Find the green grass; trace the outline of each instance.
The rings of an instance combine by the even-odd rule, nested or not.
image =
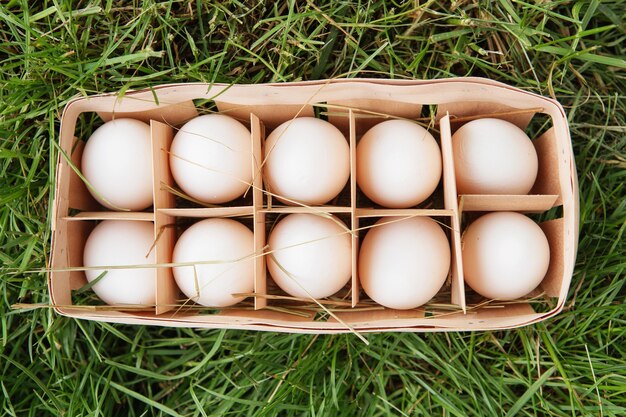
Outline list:
[[[553,416],[626,415],[626,276],[626,200],[625,1],[487,2],[456,1],[447,9],[438,1],[337,2],[333,6],[267,1],[249,8],[237,0],[216,2],[186,1],[10,1],[0,3],[0,321],[0,416],[165,415],[491,415]],[[440,78],[465,75],[485,76],[558,99],[568,111],[581,189],[581,233],[577,264],[565,311],[551,321],[512,331],[435,334],[368,334],[369,347],[353,336],[311,336],[233,331],[208,331],[113,325],[62,318],[48,309],[11,310],[12,303],[48,303],[45,274],[28,272],[45,267],[49,250],[49,215],[61,108],[75,95],[117,91],[171,82],[276,82],[338,77]]]

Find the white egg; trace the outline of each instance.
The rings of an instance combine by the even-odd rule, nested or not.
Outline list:
[[[484,118],[469,122],[460,127],[452,137],[455,171],[458,193],[463,194],[527,194],[534,185],[538,170],[538,159],[536,151],[531,141],[525,132],[512,123],[503,120],[491,118]]]
[[[194,265],[173,267],[173,272],[177,285],[189,299],[201,305],[213,307],[223,307],[232,305],[242,301],[245,297],[231,295],[241,293],[251,293],[254,288],[254,240],[252,231],[242,224],[234,220],[218,218],[212,218],[200,221],[189,227],[179,238],[176,242],[172,258],[174,263],[199,263]]]
[[[277,285],[287,293],[296,297],[308,298],[312,297],[317,299],[331,296],[343,288],[350,279],[352,274],[351,265],[351,236],[346,227],[339,224],[340,220],[335,217],[331,219],[312,214],[291,214],[279,221],[271,232],[269,238],[269,249],[271,253],[268,257],[268,269],[272,278]]]
[[[358,143],[357,150],[357,183],[366,196],[376,203],[389,208],[406,208],[414,206],[426,200],[435,190],[440,180],[442,172],[441,152],[433,136],[425,129],[414,122],[403,120],[389,120],[381,123],[368,130]]]
[[[264,171],[267,188],[274,194],[283,197],[278,199],[286,204],[294,204],[287,200],[292,200],[309,205],[317,205],[327,203],[338,195],[347,183],[350,173],[350,159],[348,142],[341,132],[329,122],[311,117],[304,117],[290,120],[280,125],[270,134],[265,143],[265,167]]]
[[[112,210],[124,209],[137,211],[145,209],[153,203],[153,181],[151,140],[150,125],[137,120],[123,118],[110,121],[95,130],[88,140],[83,151],[81,166],[82,174],[93,188],[89,188],[90,192],[99,203]]]
[[[83,261],[84,267],[149,265],[157,262],[154,247],[154,226],[153,222],[105,220],[99,223],[93,230],[85,243]],[[84,271],[89,282],[93,281],[105,271],[107,272],[92,288],[98,297],[108,304],[154,305],[156,298],[156,268],[140,268],[108,269],[93,269]]]
[[[525,296],[538,286],[547,273],[550,260],[550,248],[547,238],[539,226],[524,214],[510,212],[493,212],[480,217],[469,226],[462,236],[462,246],[463,268],[466,283],[478,293],[488,298],[503,300],[512,300]]]
[[[369,230],[364,239],[359,254],[358,267],[360,284],[368,296],[376,302],[386,307],[396,309],[410,309],[418,307],[428,302],[439,292],[448,275],[451,259],[449,242],[443,230],[435,221],[428,217],[415,217],[411,218],[382,218]]]
[[[252,181],[252,145],[250,132],[243,124],[228,116],[217,114],[198,116],[186,123],[175,136],[170,148],[170,167],[172,175],[176,182],[187,195],[205,203],[218,204],[228,202],[243,195],[248,188]]]

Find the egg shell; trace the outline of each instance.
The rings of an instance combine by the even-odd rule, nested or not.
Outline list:
[[[462,241],[463,271],[466,283],[478,293],[488,298],[503,300],[513,300],[525,296],[538,286],[545,276],[549,267],[550,259],[550,248],[547,238],[539,226],[525,215],[513,212],[494,212],[482,216],[472,223],[463,234]]]
[[[449,242],[442,228],[430,217],[413,217],[411,218],[382,218],[369,230],[362,243],[358,261],[359,281],[366,294],[374,301],[386,307],[396,309],[409,309],[416,308],[430,301],[440,290],[448,275],[451,259]]]
[[[93,197],[101,204],[111,210],[130,210],[139,211],[148,208],[153,202],[153,183],[151,139],[150,125],[138,120],[123,118],[107,122],[94,131],[87,141],[82,155],[81,170],[83,175],[92,188],[88,188]]]
[[[156,256],[153,248],[154,238],[154,226],[153,222],[106,220],[99,223],[90,234],[85,244],[83,258],[83,265],[87,267],[135,265],[146,265],[155,264]],[[92,282],[107,270],[107,274],[91,287],[98,297],[108,304],[154,305],[156,298],[156,268],[105,269],[86,269],[85,274],[88,282]]]
[[[350,279],[352,274],[351,253],[351,236],[346,226],[336,217],[328,218],[312,214],[291,214],[279,221],[271,232],[269,238],[269,249],[271,254],[268,258],[268,269],[273,280],[279,287],[292,296],[306,298],[322,298],[330,296],[342,289]]]
[[[210,114],[197,117],[186,123],[175,136],[170,147],[170,169],[176,182],[186,194],[202,202],[214,204],[226,203],[243,195],[250,185],[252,180],[252,148],[250,131],[240,122],[230,117],[219,114]]]
[[[528,194],[535,182],[538,171],[538,159],[536,151],[531,141],[524,131],[515,125],[507,121],[493,118],[484,118],[468,122],[459,128],[452,137],[455,172],[458,192],[462,194]]]
[[[405,120],[390,120],[381,123],[368,130],[358,143],[357,150],[357,183],[366,196],[376,203],[389,208],[407,208],[417,205],[425,200],[435,191],[442,174],[442,165],[441,152],[433,136],[423,127],[413,122]]]
[[[184,266],[177,266],[173,268],[174,277],[178,286],[189,299],[201,305],[213,307],[223,307],[233,305],[243,300],[245,297],[236,297],[231,294],[244,293],[252,293],[254,286],[254,240],[252,231],[242,224],[232,219],[212,218],[197,222],[184,231],[176,242],[172,257],[173,263],[184,263],[207,262]]]
[[[350,155],[348,143],[342,132],[330,123],[323,120],[310,117],[303,117],[290,120],[277,127],[267,138],[264,149],[265,157],[264,176],[268,190],[285,204],[296,204],[289,200],[309,205],[325,204],[337,196],[347,183],[350,173]]]

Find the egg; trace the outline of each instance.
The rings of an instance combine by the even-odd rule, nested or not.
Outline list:
[[[381,123],[368,130],[358,143],[357,150],[357,184],[366,196],[376,203],[389,208],[407,208],[417,205],[427,199],[435,190],[440,180],[442,172],[442,161],[440,149],[432,135],[424,128],[414,122],[403,120],[390,120]]]
[[[217,204],[229,202],[243,195],[252,182],[252,141],[250,131],[240,122],[230,117],[219,114],[210,114],[197,117],[189,121],[178,131],[173,140],[170,149],[170,168],[173,178],[181,189],[189,196],[204,203]]]
[[[251,293],[254,288],[254,240],[252,231],[242,224],[232,219],[212,218],[197,222],[184,231],[176,242],[172,257],[173,263],[197,263],[192,265],[177,266],[173,267],[173,275],[178,286],[189,299],[201,305],[212,307],[223,307],[233,305],[243,300],[245,297],[232,295],[240,293]]]
[[[106,220],[99,223],[90,234],[84,246],[83,265],[87,267],[122,266],[126,265],[131,266],[155,264],[156,259],[155,251],[153,247],[154,239],[154,226],[153,222],[135,221]],[[143,268],[97,269],[91,269],[84,271],[88,282],[92,282],[106,270],[106,274],[91,287],[98,297],[108,304],[154,305],[156,298],[156,268]]]
[[[358,262],[359,280],[362,288],[371,299],[386,307],[396,309],[411,309],[416,308],[430,301],[440,290],[447,278],[451,259],[449,242],[442,228],[430,217],[419,217],[403,218],[393,217],[380,219],[367,233],[361,245]]]
[[[82,155],[81,170],[83,175],[92,188],[88,188],[93,197],[101,204],[110,210],[132,210],[139,211],[147,208],[153,204],[153,183],[151,139],[150,125],[138,120],[122,118],[107,122],[94,131],[87,141]]]
[[[336,217],[328,218],[312,214],[291,214],[279,221],[270,233],[269,240],[268,270],[275,283],[283,290],[292,296],[306,298],[312,297],[317,299],[331,296],[343,288],[350,279],[352,274],[351,255],[351,236],[346,226]]]
[[[350,173],[350,155],[348,142],[342,133],[329,122],[311,117],[303,117],[290,120],[277,127],[268,137],[265,143],[265,162],[264,177],[268,190],[285,204],[294,204],[290,200],[309,205],[325,204],[337,196],[347,183]]]
[[[546,236],[536,223],[523,214],[511,212],[494,212],[482,216],[468,226],[462,237],[462,253],[464,277],[467,284],[478,293],[488,298],[503,300],[512,300],[525,296],[538,286],[547,273],[550,260],[550,248]]]
[[[452,137],[454,161],[457,189],[460,194],[528,194],[535,182],[538,170],[538,159],[536,151],[531,141],[524,131],[508,121],[491,118],[485,118],[468,122],[459,128]]]

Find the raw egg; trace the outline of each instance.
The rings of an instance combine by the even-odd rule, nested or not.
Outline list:
[[[290,120],[280,125],[270,134],[265,143],[265,179],[270,192],[276,195],[279,200],[286,204],[296,204],[289,200],[309,205],[317,205],[326,203],[337,196],[347,183],[350,173],[349,145],[342,133],[329,122],[311,117],[304,117]]]
[[[358,268],[360,284],[368,296],[376,302],[386,307],[396,309],[410,309],[418,307],[428,302],[439,292],[448,275],[451,259],[449,242],[442,228],[430,217],[392,218],[380,219],[368,232],[363,240],[359,255]]]
[[[546,236],[537,224],[525,215],[513,212],[494,212],[482,216],[469,225],[462,237],[462,245],[463,267],[465,280],[469,286],[484,297],[502,300],[512,300],[525,296],[538,286],[547,273],[550,260],[550,248]]]
[[[242,224],[232,219],[210,218],[198,222],[188,228],[179,238],[176,242],[172,258],[174,263],[198,263],[191,265],[177,266],[173,268],[174,277],[178,286],[189,299],[201,305],[213,307],[223,307],[232,305],[242,301],[245,297],[232,295],[242,293],[252,293],[254,286],[254,240],[252,231]]]
[[[156,264],[156,256],[153,248],[154,238],[154,226],[152,222],[107,220],[99,223],[90,234],[85,244],[83,258],[84,267],[129,266]],[[106,271],[106,273],[92,288],[98,297],[108,304],[154,305],[156,298],[156,268],[139,268],[108,269],[106,268],[85,270],[85,276],[90,283]]]
[[[441,178],[442,168],[441,152],[433,136],[423,127],[413,122],[405,120],[390,120],[378,124],[365,133],[359,142],[357,148],[357,183],[366,196],[376,203],[389,208],[406,208],[414,206],[424,201],[434,192]]]
[[[334,216],[330,218],[312,214],[291,214],[279,221],[271,232],[269,238],[268,270],[275,283],[288,294],[297,297],[308,298],[312,297],[317,299],[333,295],[346,285],[352,274],[351,265],[351,236],[347,228],[339,219]]]
[[[535,182],[538,170],[538,159],[536,151],[531,141],[524,131],[508,121],[491,118],[485,118],[468,122],[458,129],[452,137],[455,171],[458,193],[463,194],[528,194]]]
[[[213,204],[225,203],[243,195],[252,180],[252,145],[250,131],[240,122],[230,117],[219,114],[211,114],[197,117],[186,123],[175,136],[170,148],[170,167],[174,180],[186,194],[202,202]]]
[[[82,174],[93,189],[88,187],[89,191],[100,204],[112,210],[143,210],[153,204],[153,183],[151,139],[150,126],[138,120],[122,118],[109,121],[94,131],[88,140],[83,151],[81,166]]]

